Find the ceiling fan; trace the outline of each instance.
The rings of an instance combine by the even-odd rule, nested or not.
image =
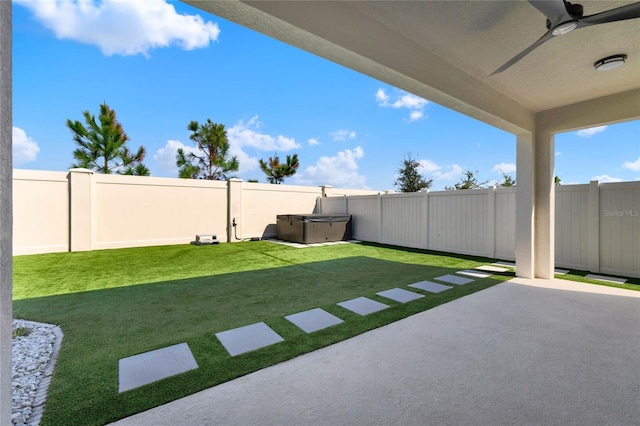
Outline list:
[[[563,35],[573,30],[595,25],[631,19],[640,18],[640,2],[635,3],[606,11],[593,15],[583,16],[583,6],[579,4],[573,4],[565,0],[528,0],[532,5],[547,17],[546,26],[548,30],[542,37],[526,49],[511,59],[491,74],[491,76],[498,74],[509,68],[527,55],[539,46],[556,36]]]

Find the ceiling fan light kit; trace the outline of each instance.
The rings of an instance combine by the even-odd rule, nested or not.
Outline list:
[[[546,17],[546,25],[547,31],[540,39],[512,58],[491,74],[491,76],[501,73],[515,64],[541,45],[557,36],[563,35],[575,30],[597,25],[640,18],[640,1],[591,15],[583,16],[583,6],[579,4],[573,4],[565,0],[528,0],[530,4]],[[616,55],[599,60],[594,65],[597,71],[601,71],[613,69],[624,64],[627,55]]]
[[[569,21],[559,25],[552,30],[552,34],[556,36],[566,34],[575,29],[578,25],[578,21]]]
[[[619,67],[623,65],[626,61],[627,55],[621,54],[613,55],[599,60],[594,63],[594,67],[596,71],[606,71],[614,69]]]

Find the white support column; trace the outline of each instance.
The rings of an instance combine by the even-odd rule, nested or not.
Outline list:
[[[516,215],[515,222],[516,242],[515,246],[516,268],[516,273],[518,277],[530,278],[534,278],[534,207],[533,203],[534,181],[534,166],[533,143],[531,134],[522,134],[517,136],[517,148],[516,161],[517,165],[516,176]]]
[[[550,279],[554,278],[555,258],[555,185],[554,160],[555,150],[554,135],[546,130],[537,128],[534,137],[534,172],[535,176],[534,193],[534,239],[535,243],[534,260],[534,273],[536,278]]]
[[[599,273],[600,271],[600,213],[600,196],[599,181],[595,180],[596,181],[590,181],[589,194],[589,227],[588,242],[589,268],[590,272]]]
[[[12,211],[12,1],[0,1],[0,425],[11,425],[12,387],[11,383],[12,371],[12,231],[13,226]]]

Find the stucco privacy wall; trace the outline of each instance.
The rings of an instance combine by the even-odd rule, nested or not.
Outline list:
[[[34,171],[28,170],[14,170],[13,174],[14,236],[14,254],[24,254],[69,251],[69,185],[67,172]]]
[[[92,249],[99,249],[174,244],[183,244],[193,240],[196,234],[218,234],[223,241],[226,232],[227,182],[94,174],[93,209],[94,225],[92,226],[93,238]]]
[[[14,255],[189,243],[198,234],[216,234],[221,241],[233,241],[253,237],[269,237],[275,235],[276,215],[281,214],[314,213],[317,197],[330,194],[334,188],[247,183],[235,178],[228,182],[97,174],[85,169],[72,169],[68,172],[33,171],[15,169],[13,173],[14,207],[14,229],[13,250]],[[367,190],[336,190],[343,193],[375,193]],[[234,219],[237,227],[230,226]]]
[[[366,241],[511,260],[515,260],[515,188],[491,188],[483,190],[428,192],[366,196],[332,197],[319,199],[319,209],[324,213],[348,213],[353,215],[354,238]],[[629,276],[640,277],[640,182],[602,183],[595,181],[589,184],[558,186],[555,191],[555,266]]]

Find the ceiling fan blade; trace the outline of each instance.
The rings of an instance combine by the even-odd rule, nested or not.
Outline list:
[[[552,30],[550,30],[534,43],[526,49],[515,56],[491,74],[490,77],[494,75],[498,74],[504,71],[509,68],[530,53],[535,49],[547,41],[554,37]]]
[[[529,0],[529,3],[547,17],[552,24],[552,27],[560,23],[568,21],[573,19],[567,10],[564,0]]]
[[[579,21],[579,27],[598,24],[613,22],[631,19],[640,18],[640,2],[639,2],[613,9],[600,13],[583,17]]]

